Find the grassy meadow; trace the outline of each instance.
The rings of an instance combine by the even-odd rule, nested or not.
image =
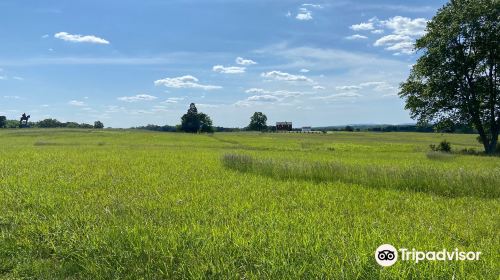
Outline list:
[[[468,148],[482,149],[473,135],[446,134],[341,132],[326,134],[217,133],[212,135],[195,135],[124,130],[18,130],[0,130],[0,279],[198,279],[202,278],[235,279],[500,279],[500,158],[474,155],[429,153],[429,144],[436,144],[445,139],[457,150]],[[426,251],[451,250],[482,251],[480,261],[425,261],[418,263],[398,261],[393,267],[382,268],[374,260],[374,250],[383,243]]]

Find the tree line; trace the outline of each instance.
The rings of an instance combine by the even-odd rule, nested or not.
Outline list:
[[[100,121],[95,121],[93,125],[92,124],[71,122],[61,122],[56,119],[49,118],[47,119],[41,120],[37,122],[28,122],[27,127],[40,128],[74,128],[97,129],[104,129],[104,124]],[[19,128],[20,124],[19,120],[9,120],[4,116],[0,116],[0,128]]]

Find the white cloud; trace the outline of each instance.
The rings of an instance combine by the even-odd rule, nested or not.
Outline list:
[[[382,37],[377,40],[376,41],[374,44],[376,46],[381,46],[390,45],[403,41],[412,41],[412,38],[406,35],[401,35],[391,34]]]
[[[236,74],[245,73],[246,68],[244,67],[238,67],[234,66],[230,67],[225,67],[221,65],[217,65],[213,66],[212,70],[215,72],[227,74]]]
[[[397,91],[397,87],[391,85],[386,82],[364,82],[366,83],[362,83],[359,85],[365,88],[368,87],[378,92],[388,92],[388,91],[392,92]]]
[[[139,95],[131,96],[126,96],[117,98],[118,100],[127,102],[131,102],[148,101],[152,101],[157,99],[157,97],[155,96],[150,95],[146,94],[137,94]]]
[[[425,27],[426,29],[427,19],[423,18],[414,18],[416,19],[400,16],[396,16],[385,20],[380,20],[376,17],[372,18],[367,22],[353,25],[349,27],[354,30],[371,30],[371,34],[383,34],[386,30],[391,34],[381,37],[374,42],[374,46],[382,46],[387,50],[395,52],[394,54],[412,54],[414,51],[414,43],[416,39],[426,34]],[[353,40],[357,38],[351,36]],[[357,39],[361,39],[359,36]]]
[[[348,93],[331,94],[333,95],[324,96],[320,96],[312,98],[312,99],[325,100],[335,100],[349,98],[355,98],[363,96],[357,93],[347,92]]]
[[[383,97],[397,97],[398,95],[398,93],[396,92],[394,93],[384,94]]]
[[[150,111],[155,112],[168,112],[168,111],[167,107],[163,106],[153,106],[153,109]]]
[[[373,30],[374,28],[373,22],[366,22],[362,23],[356,24],[350,26],[350,30],[351,29],[355,31],[358,31]]]
[[[318,90],[322,90],[327,89],[325,87],[318,85],[314,86],[313,85],[313,89]]]
[[[412,54],[414,51],[414,43],[416,39],[426,34],[425,27],[426,29],[427,20],[423,18],[419,18],[413,19],[400,16],[396,16],[387,20],[380,21],[380,25],[392,31],[392,34],[381,37],[374,44],[374,46],[383,46],[387,50],[394,51],[396,55],[401,53],[406,54]]]
[[[44,39],[45,39],[49,37],[49,35],[47,34],[45,34],[40,37]]]
[[[363,89],[369,89],[373,90],[377,92],[383,92],[387,93],[388,92],[392,93],[397,90],[397,88],[384,81],[372,81],[370,82],[365,82],[355,85],[337,86],[335,89],[339,91],[354,92],[356,92]]]
[[[302,73],[307,73],[311,71],[308,69],[303,68],[299,71]]]
[[[177,103],[180,101],[184,100],[184,98],[174,97],[170,97],[172,98],[168,98],[164,101],[160,103],[166,104]]]
[[[144,115],[151,114],[155,113],[155,112],[147,110],[131,110],[129,113],[133,115]]]
[[[19,76],[14,76],[10,77],[3,75],[4,76],[0,75],[0,80],[6,80],[10,79],[19,81],[23,81],[25,79]],[[2,71],[1,69],[0,72]]]
[[[102,38],[97,37],[93,35],[88,35],[70,34],[66,32],[59,32],[54,35],[55,38],[60,39],[65,41],[81,43],[85,43],[104,44],[109,44],[110,42]]]
[[[312,12],[305,8],[300,8],[298,14],[296,15],[296,19],[299,20],[304,21],[308,21],[313,19],[312,14]]]
[[[387,28],[393,30],[394,34],[411,36],[416,37],[425,35],[425,30],[427,22],[426,18],[419,18],[413,19],[406,17],[398,16],[393,17],[387,20],[381,21],[381,24]]]
[[[15,100],[23,99],[19,96],[3,96],[4,98],[9,99],[17,99]]]
[[[346,86],[338,86],[335,88],[336,90],[345,91],[349,91],[358,90],[362,88],[362,86],[354,85],[350,85]]]
[[[76,100],[72,100],[68,102],[69,105],[74,106],[86,106],[85,102]]]
[[[261,74],[262,77],[267,78],[278,80],[286,81],[301,82],[314,82],[310,79],[305,76],[301,75],[294,75],[287,73],[279,71],[269,71],[271,72],[266,72]]]
[[[386,84],[386,82],[364,82],[359,84],[360,87],[364,87],[377,86]]]
[[[402,69],[406,72],[408,63],[393,59],[389,59],[367,53],[355,52],[337,49],[332,49],[305,47],[288,48],[286,44],[278,44],[256,51],[261,54],[270,55],[283,59],[287,63],[274,66],[277,68],[292,69],[310,68],[319,71],[335,71],[349,69],[358,69],[363,71],[364,75],[368,75],[368,79],[380,79],[378,73],[381,68],[395,74],[390,78],[406,79],[406,74],[401,73]],[[355,74],[352,78],[359,78],[359,74]]]
[[[199,108],[217,108],[221,106],[217,104],[210,104],[198,103],[195,105]]]
[[[350,36],[345,37],[346,39],[351,40],[357,40],[361,39],[361,40],[369,38],[366,36],[358,34],[355,34]]]
[[[272,103],[277,102],[282,100],[282,98],[277,97],[273,95],[267,94],[263,94],[265,95],[254,95],[247,98],[243,100],[237,101],[234,105],[241,107],[248,107],[253,106],[259,104],[268,103]]]
[[[107,107],[106,105],[106,109],[105,113],[112,113],[125,112],[126,110],[126,108],[124,107],[122,107],[114,105],[108,105]]]
[[[166,78],[154,81],[155,85],[163,85],[170,88],[195,88],[199,89],[208,90],[219,89],[223,87],[219,86],[198,84],[199,80],[195,77],[190,75],[186,75],[184,76],[172,78]]]
[[[261,94],[268,93],[270,92],[260,88],[251,88],[245,91],[246,93],[255,94]]]
[[[281,100],[277,97],[272,95],[254,95],[256,96],[251,96],[247,98],[248,101],[252,101],[267,102],[273,102]]]
[[[318,4],[304,3],[305,4],[301,4],[303,5],[301,6],[314,8],[321,9],[324,7],[322,5]]]
[[[258,63],[250,59],[245,59],[241,57],[237,57],[235,60],[236,63],[240,65],[254,65]]]
[[[259,88],[251,88],[245,91],[245,92],[250,94],[259,95],[269,95],[283,97],[281,98],[295,97],[303,95],[308,94],[308,93],[296,91],[281,90],[273,91],[266,90]]]
[[[375,41],[374,46],[384,46],[386,50],[397,51],[406,54],[412,54],[414,51],[414,39],[406,35],[391,34],[382,37]]]

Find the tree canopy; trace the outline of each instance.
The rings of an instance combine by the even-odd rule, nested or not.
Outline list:
[[[7,120],[5,116],[0,116],[0,128],[2,128],[6,126],[7,124]]]
[[[263,130],[267,129],[267,116],[261,112],[256,112],[251,116],[250,121],[250,123],[248,127],[248,130],[259,131],[263,131]]]
[[[478,138],[487,153],[494,153],[497,146],[500,127],[500,108],[499,75],[498,71],[500,40],[500,0],[453,0],[442,8],[438,12],[427,25],[427,33],[422,38],[418,39],[415,46],[422,54],[413,67],[407,81],[401,84],[399,95],[406,100],[406,109],[410,110],[412,118],[417,119],[422,124],[435,123],[440,127],[460,124],[471,125],[480,133]]]
[[[209,116],[203,113],[199,113],[194,103],[191,103],[187,113],[182,116],[181,121],[181,130],[185,132],[195,133],[200,132],[213,132],[212,121]]]
[[[93,128],[94,127],[96,129],[102,129],[104,128],[104,124],[100,121],[95,121],[94,124]]]

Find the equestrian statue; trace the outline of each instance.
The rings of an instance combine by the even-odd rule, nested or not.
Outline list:
[[[30,115],[26,115],[26,113],[23,113],[20,120],[20,127],[26,127],[28,124],[29,118],[30,120]],[[23,122],[24,120],[24,124],[23,126]]]

